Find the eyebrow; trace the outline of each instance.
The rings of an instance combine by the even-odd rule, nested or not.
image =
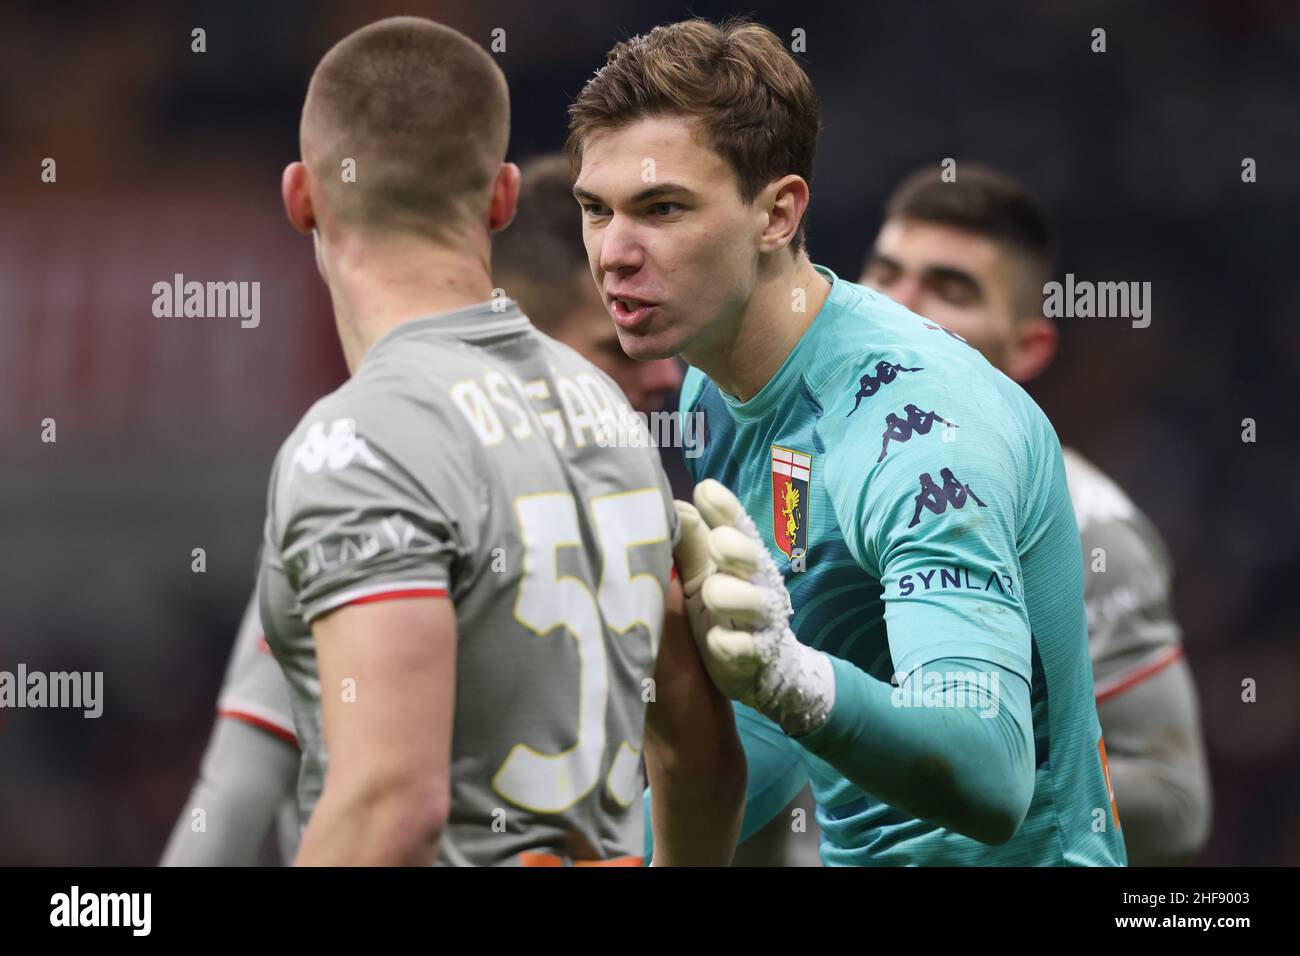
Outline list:
[[[875,265],[881,265],[901,271],[902,267],[899,263],[890,257],[873,249],[869,254],[864,268],[864,272]]]
[[[694,191],[684,185],[670,182],[656,184],[640,191],[630,198],[629,204],[636,205],[660,196],[670,194],[678,194],[695,197]],[[574,197],[579,201],[603,203],[601,197],[575,186],[573,190]]]
[[[983,290],[979,281],[971,274],[963,270],[946,266],[929,266],[924,271],[924,276],[929,281],[955,281],[965,285],[982,294]]]
[[[922,270],[922,277],[925,282],[948,281],[955,281],[967,286],[980,293],[983,291],[981,284],[972,274],[956,267],[940,265],[927,265]],[[866,264],[867,270],[876,265],[880,265],[900,271],[904,269],[900,263],[889,256],[873,250]]]

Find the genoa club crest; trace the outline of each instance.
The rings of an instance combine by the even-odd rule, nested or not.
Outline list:
[[[772,464],[773,516],[773,533],[778,548],[789,558],[793,558],[797,552],[806,554],[808,541],[808,503],[810,483],[811,455],[774,445],[771,449]]]

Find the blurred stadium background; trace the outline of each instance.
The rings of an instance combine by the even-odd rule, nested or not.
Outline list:
[[[672,4],[661,0],[417,2],[4,3],[0,15],[0,669],[103,670],[106,704],[98,721],[67,711],[0,711],[0,864],[153,864],[195,776],[232,637],[252,581],[269,465],[279,443],[311,402],[343,378],[328,300],[307,243],[282,219],[279,172],[295,156],[298,113],[311,67],[332,43],[363,23],[399,12],[429,15],[489,44],[493,28],[506,30],[507,51],[497,56],[512,85],[515,160],[560,147],[568,103],[616,40],[682,16],[750,13],[781,35],[806,30],[806,63],[825,111],[809,228],[813,259],[856,279],[888,190],[911,169],[949,156],[983,160],[1023,178],[1048,203],[1065,243],[1058,275],[1152,283],[1153,323],[1142,331],[1118,319],[1064,319],[1062,357],[1031,390],[1066,439],[1116,478],[1161,530],[1177,562],[1176,605],[1200,691],[1215,790],[1215,823],[1203,864],[1300,864],[1300,658],[1293,587],[1300,578],[1300,458],[1293,419],[1300,352],[1300,289],[1295,266],[1300,180],[1291,164],[1300,136],[1300,12],[1289,2],[894,3]],[[173,277],[261,281],[261,326],[244,330],[237,319],[155,319],[151,286]],[[1092,28],[1107,29],[1107,53],[1089,52]],[[1242,158],[1258,161],[1258,183],[1241,182]],[[39,181],[43,158],[57,159],[57,183]],[[1243,679],[1258,681],[1258,702],[1241,704]],[[207,573],[191,572],[191,550],[206,549]],[[194,27],[206,29],[207,52],[189,51]],[[1245,417],[1258,420],[1258,442],[1240,440]],[[57,421],[57,443],[40,441],[44,418]]]

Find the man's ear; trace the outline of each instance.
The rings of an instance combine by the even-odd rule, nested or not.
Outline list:
[[[286,167],[282,176],[282,197],[288,219],[297,230],[304,233],[310,233],[318,226],[311,198],[311,177],[306,165],[300,161],[295,161]]]
[[[510,162],[504,162],[501,166],[492,187],[488,225],[490,233],[495,233],[504,229],[512,222],[515,215],[520,188],[521,176],[519,166]]]
[[[806,181],[800,176],[790,174],[768,185],[758,196],[759,209],[767,214],[767,222],[760,235],[760,252],[770,252],[788,245],[796,234],[810,201],[810,190]]]
[[[1040,315],[1029,315],[1018,320],[1011,348],[1006,359],[1006,374],[1016,382],[1026,382],[1040,375],[1050,364],[1056,355],[1059,343],[1059,333],[1056,323]]]

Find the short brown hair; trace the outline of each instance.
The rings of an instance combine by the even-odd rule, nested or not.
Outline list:
[[[1041,287],[1049,278],[1057,253],[1056,240],[1046,210],[1019,181],[990,167],[972,162],[958,161],[955,168],[956,179],[944,182],[939,166],[927,166],[911,174],[900,183],[886,201],[885,212],[889,219],[905,219],[948,226],[993,240],[1019,255],[1026,267],[1025,296],[1032,295],[1035,312],[1040,304]]]
[[[618,128],[658,114],[680,114],[693,119],[711,147],[728,162],[736,175],[742,200],[749,204],[771,181],[793,173],[811,183],[817,136],[820,128],[819,106],[808,76],[774,33],[763,26],[743,19],[730,19],[718,25],[700,18],[656,28],[613,46],[605,65],[591,78],[570,107],[570,132],[565,149],[576,169],[580,167],[584,143],[594,131]],[[796,254],[804,245],[803,221],[790,246]]]
[[[509,96],[504,74],[484,49],[452,28],[418,17],[394,17],[371,24],[344,38],[325,55],[311,77],[300,125],[300,146],[304,162],[326,188],[335,217],[353,226],[410,231],[438,238],[487,207],[487,190],[504,159],[509,133]],[[356,162],[355,182],[344,182],[341,163],[350,158]]]
[[[549,154],[529,161],[521,167],[521,186],[516,216],[508,228],[492,238],[492,271],[494,282],[502,286],[511,297],[517,299],[534,324],[543,331],[554,334],[573,305],[577,281],[591,283],[579,209],[572,194],[573,174],[567,157],[559,154]]]

